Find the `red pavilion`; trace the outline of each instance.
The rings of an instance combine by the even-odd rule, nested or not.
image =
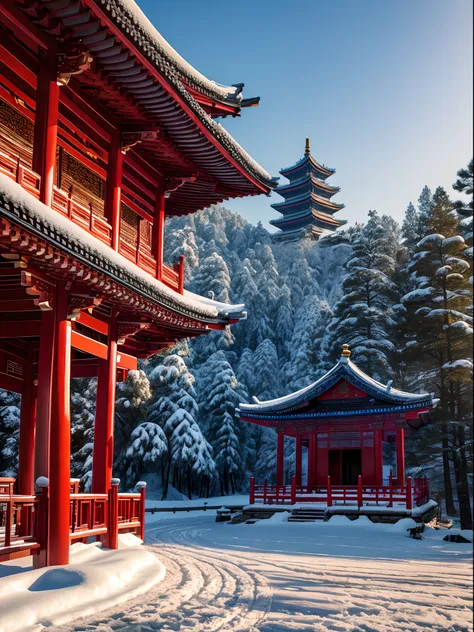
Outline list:
[[[164,217],[189,213],[227,199],[270,192],[276,183],[214,119],[218,117],[239,116],[243,108],[258,105],[258,98],[243,99],[241,83],[227,88],[207,79],[176,53],[131,0],[2,0],[0,36],[0,388],[22,394],[18,479],[0,479],[0,561],[34,552],[36,566],[68,563],[70,542],[93,536],[103,538],[108,545],[116,548],[118,531],[143,531],[144,493],[118,495],[118,481],[112,478],[115,383],[137,367],[137,359],[149,357],[183,337],[193,337],[235,323],[244,315],[243,306],[229,306],[184,291],[184,259],[172,268],[163,262]],[[76,483],[70,481],[70,378],[98,376],[91,494],[80,494]]]
[[[328,506],[344,504],[393,506],[402,504],[410,511],[414,505],[423,505],[428,499],[427,479],[406,479],[404,446],[405,434],[414,432],[429,421],[429,413],[434,403],[431,395],[406,393],[372,379],[351,362],[348,346],[344,345],[340,361],[319,380],[295,393],[273,400],[240,405],[240,417],[244,421],[276,429],[277,435],[276,485],[251,483],[250,503],[276,504],[280,503],[293,504],[303,502],[323,503]],[[295,441],[295,474],[290,485],[285,485],[285,437],[293,437]],[[395,459],[384,467],[383,444],[395,445]],[[307,480],[303,481],[303,446],[307,455]]]

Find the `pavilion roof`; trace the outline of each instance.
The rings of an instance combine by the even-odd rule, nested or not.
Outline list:
[[[329,390],[333,386],[341,379],[345,380],[374,398],[394,405],[413,404],[418,403],[422,406],[434,406],[432,394],[423,393],[410,393],[392,388],[391,382],[385,385],[369,376],[360,369],[347,357],[343,355],[336,365],[314,383],[291,394],[271,400],[261,401],[254,397],[255,404],[240,404],[239,409],[243,415],[275,412],[279,411],[292,410],[297,406],[301,405]]]
[[[66,39],[70,44],[85,47],[94,60],[91,69],[72,78],[68,87],[78,91],[88,99],[92,95],[94,106],[100,108],[114,128],[119,124],[130,133],[145,134],[133,149],[165,177],[182,178],[183,184],[172,190],[166,203],[167,215],[186,214],[230,198],[267,193],[277,185],[277,180],[261,167],[205,109],[206,105],[198,96],[206,94],[212,106],[213,101],[241,103],[241,86],[225,87],[210,81],[189,65],[162,37],[132,0],[63,0],[59,3],[43,1],[32,3],[15,0],[37,27],[43,30],[47,38]]]
[[[336,169],[328,167],[319,163],[310,155],[306,155],[294,164],[286,168],[280,169],[280,174],[284,176],[299,169],[303,166],[308,163],[318,171],[322,173],[327,176],[329,176],[335,173]]]

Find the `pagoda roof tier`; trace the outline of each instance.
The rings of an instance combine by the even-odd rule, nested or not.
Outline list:
[[[328,167],[319,163],[310,155],[306,155],[293,165],[289,167],[280,170],[280,174],[291,180],[301,177],[299,174],[303,169],[312,168],[323,176],[324,179],[334,174],[336,170]]]
[[[345,204],[338,204],[331,201],[329,199],[318,196],[312,192],[306,192],[302,194],[271,205],[275,210],[284,213],[288,210],[291,210],[294,206],[306,203],[310,205],[313,203],[324,212],[336,212],[344,208]]]
[[[285,184],[278,185],[274,190],[277,193],[288,199],[292,192],[304,187],[308,188],[312,185],[318,189],[327,193],[331,197],[340,191],[340,187],[331,185],[311,174],[308,174],[302,177]]]
[[[61,276],[63,272],[73,282],[84,283],[86,278],[91,279],[91,293],[100,295],[103,288],[106,295],[115,287],[121,311],[128,309],[135,311],[135,318],[154,317],[161,323],[175,319],[178,329],[185,327],[190,335],[195,335],[236,322],[246,317],[245,306],[224,304],[186,291],[182,294],[170,288],[111,248],[82,228],[73,223],[66,217],[46,206],[5,175],[0,174],[0,246],[7,233],[14,236],[14,242],[6,243],[18,252],[18,257],[31,258],[40,268],[44,268],[43,274]],[[22,243],[26,249],[20,252]]]
[[[356,366],[349,358],[350,352],[345,350],[338,363],[322,377],[312,384],[294,393],[268,401],[260,401],[254,397],[254,404],[239,404],[240,417],[247,420],[281,420],[285,417],[297,418],[330,419],[337,417],[355,418],[362,415],[378,415],[386,413],[405,412],[408,418],[418,411],[427,411],[437,403],[429,393],[409,393],[393,388],[391,382],[385,385],[369,376]]]
[[[174,180],[167,195],[166,210],[167,215],[183,215],[231,198],[267,193],[278,184],[232,137],[206,110],[205,98],[214,103],[241,103],[241,86],[223,87],[208,80],[189,65],[166,43],[132,0],[80,0],[64,0],[57,2],[13,0],[25,12],[25,16],[48,43],[67,41],[69,46],[86,50],[94,62],[87,72],[71,76],[68,84],[61,89],[69,99],[80,99],[102,115],[102,123],[110,123],[111,130],[121,128],[129,141],[132,153],[143,159],[165,177]],[[38,63],[32,52],[31,64]]]
[[[271,224],[283,230],[287,226],[300,222],[303,224],[314,221],[322,228],[326,228],[330,230],[334,230],[339,227],[345,224],[348,220],[338,220],[330,215],[312,210],[305,210],[280,218],[270,220]]]

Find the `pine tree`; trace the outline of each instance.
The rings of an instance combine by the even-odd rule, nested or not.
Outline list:
[[[277,397],[281,394],[281,378],[279,368],[279,363],[277,351],[275,346],[270,340],[266,339],[260,343],[255,352],[254,359],[254,367],[256,382],[256,394],[260,400],[268,400]]]
[[[20,429],[20,396],[16,394],[0,389],[0,475],[7,477],[16,477],[18,468],[19,437]]]
[[[209,358],[202,369],[208,378],[200,383],[200,387],[204,389],[201,398],[201,415],[206,417],[206,426],[210,440],[214,446],[214,454],[221,485],[221,492],[226,495],[230,489],[235,493],[237,483],[242,475],[244,458],[241,440],[245,433],[243,426],[236,416],[236,409],[242,399],[242,390],[231,367],[222,351],[218,351]]]
[[[161,428],[155,424],[150,424],[147,420],[147,404],[151,397],[150,383],[144,371],[138,370],[130,370],[125,381],[117,384],[115,412],[114,447],[114,470],[126,488],[133,488],[140,476],[146,472],[149,464],[156,464],[160,456],[167,453],[166,440],[163,445],[159,442],[163,440]]]
[[[439,187],[434,194],[431,213],[426,222],[427,235],[420,241],[410,264],[416,275],[418,287],[403,298],[403,302],[410,311],[411,326],[418,332],[409,349],[409,359],[416,358],[424,374],[425,386],[437,392],[440,398],[440,404],[435,413],[439,424],[442,444],[445,495],[447,512],[451,515],[455,512],[451,481],[450,456],[453,461],[462,525],[472,524],[468,482],[468,465],[466,451],[466,404],[465,392],[472,381],[472,319],[467,313],[471,300],[468,290],[469,265],[462,256],[466,246],[462,236],[458,235],[458,221],[451,202],[443,188]]]
[[[94,430],[95,408],[96,401],[97,379],[77,379],[72,381],[71,396],[71,474],[73,478],[79,478],[83,489],[88,492],[91,490],[92,480],[92,465]]]
[[[473,198],[474,188],[473,184],[474,176],[474,159],[471,159],[467,167],[460,169],[457,173],[457,180],[453,185],[453,189],[469,197],[469,201],[463,200],[458,200],[455,204],[456,211],[460,217],[460,232],[469,246],[473,246],[473,217],[474,203]],[[472,260],[472,249],[470,255]]]
[[[404,220],[402,225],[401,234],[403,238],[405,247],[413,251],[421,237],[420,232],[420,222],[419,215],[411,201],[406,210]]]
[[[348,273],[343,282],[343,296],[334,309],[335,316],[330,326],[332,357],[338,356],[342,342],[350,345],[355,363],[368,374],[379,379],[388,379],[392,377],[391,364],[391,356],[395,350],[392,340],[392,329],[394,324],[392,307],[396,298],[396,287],[392,280],[395,271],[398,246],[397,224],[390,218],[385,216],[380,217],[376,211],[369,211],[369,220],[362,230],[354,233],[352,255],[346,265]]]

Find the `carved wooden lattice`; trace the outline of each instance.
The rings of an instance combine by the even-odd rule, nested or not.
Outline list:
[[[151,246],[151,224],[147,220],[144,220],[140,221],[140,232],[141,244],[145,246]]]
[[[58,156],[58,173],[59,187],[66,192],[72,191],[72,194],[75,200],[88,208],[92,208],[95,214],[103,217],[105,213],[104,205],[106,184],[104,180],[61,147]]]
[[[21,163],[31,168],[32,164],[34,129],[33,122],[8,103],[0,99],[0,150],[13,158],[20,158]]]
[[[120,233],[123,240],[135,247],[137,246],[138,236],[138,227],[139,219],[137,214],[129,207],[125,204],[122,204],[121,213]]]

